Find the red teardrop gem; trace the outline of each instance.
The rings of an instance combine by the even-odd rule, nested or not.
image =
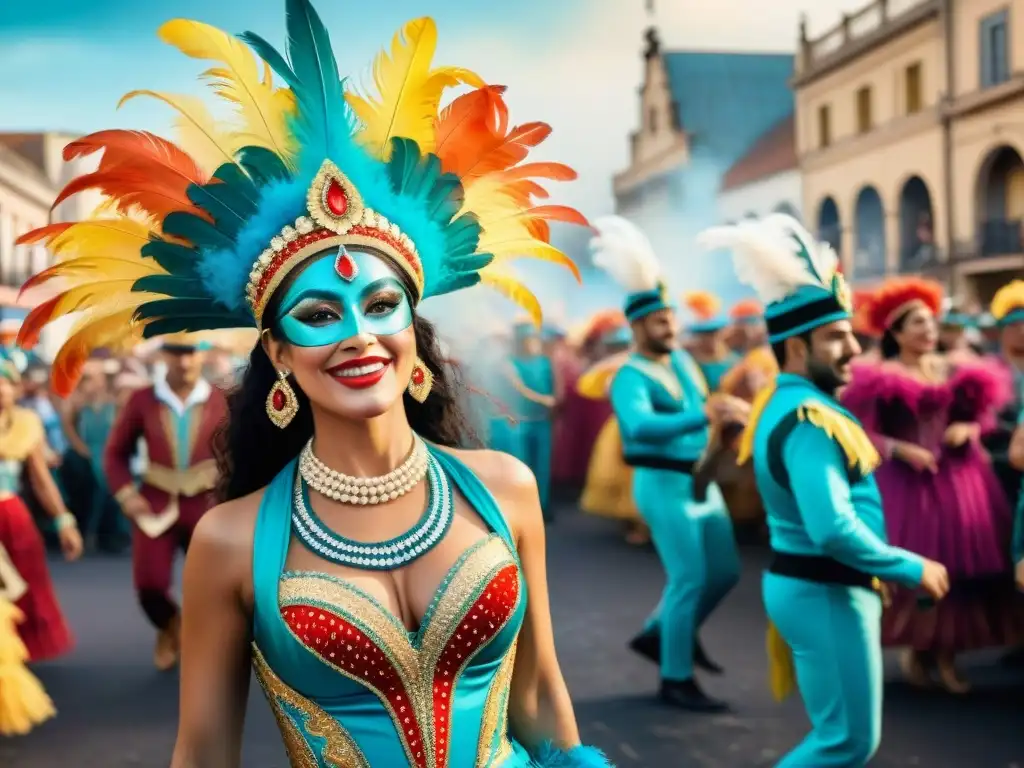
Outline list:
[[[347,195],[339,182],[332,179],[327,188],[325,196],[325,203],[330,212],[336,216],[340,216],[344,215],[348,207]]]
[[[272,406],[276,411],[280,411],[284,410],[286,403],[286,397],[283,391],[279,389],[273,393],[272,402]]]
[[[419,385],[424,382],[425,376],[424,372],[420,367],[415,367],[412,373],[411,379],[414,385]]]
[[[357,271],[357,267],[353,259],[343,248],[339,253],[335,263],[335,270],[340,277],[347,281],[351,281],[356,275]]]

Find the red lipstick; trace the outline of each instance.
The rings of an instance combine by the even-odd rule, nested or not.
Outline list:
[[[364,357],[347,361],[328,369],[327,373],[333,377],[337,382],[351,389],[363,389],[371,387],[381,380],[391,364],[392,360],[380,357]]]

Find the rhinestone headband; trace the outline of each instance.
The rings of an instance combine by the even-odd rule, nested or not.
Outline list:
[[[333,162],[324,161],[307,194],[307,214],[297,218],[293,224],[287,225],[273,238],[253,266],[246,289],[247,299],[259,327],[269,299],[293,269],[314,254],[341,245],[370,247],[384,254],[411,279],[416,291],[415,301],[422,296],[424,282],[420,257],[411,239],[383,216],[365,206],[355,187]]]

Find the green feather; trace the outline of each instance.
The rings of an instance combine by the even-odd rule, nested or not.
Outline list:
[[[177,298],[195,298],[210,299],[209,293],[203,281],[196,277],[184,277],[169,275],[147,275],[133,282],[132,291],[155,293]]]
[[[274,181],[290,179],[290,174],[283,160],[272,151],[263,147],[250,146],[241,148],[237,153],[238,162],[255,183],[262,186]]]
[[[164,270],[175,275],[189,276],[194,275],[198,256],[197,250],[192,248],[158,239],[154,239],[140,249],[141,256],[154,259]]]
[[[175,211],[165,217],[163,223],[163,231],[168,234],[188,241],[200,249],[220,249],[231,250],[234,246],[233,240],[208,221],[190,213]]]
[[[145,327],[143,333],[144,338],[150,338],[175,333],[239,328],[239,323],[237,319],[221,315],[194,315],[185,317],[163,317],[149,322]]]

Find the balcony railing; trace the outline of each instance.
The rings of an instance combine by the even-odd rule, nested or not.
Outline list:
[[[873,0],[859,10],[842,16],[840,23],[813,39],[808,37],[805,19],[800,22],[800,54],[798,58],[797,77],[806,76],[822,65],[850,50],[861,48],[861,44],[871,45],[871,40],[885,37],[887,31],[907,23],[913,23],[939,8],[936,0]]]
[[[994,219],[983,222],[980,233],[980,252],[983,257],[988,257],[1019,254],[1024,253],[1024,219]]]

